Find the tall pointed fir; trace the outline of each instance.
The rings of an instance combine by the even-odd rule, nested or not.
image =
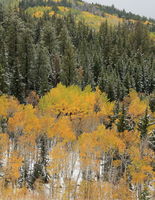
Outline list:
[[[25,84],[23,82],[24,79],[20,71],[20,65],[17,63],[14,68],[13,72],[12,73],[11,85],[10,87],[11,91],[11,95],[13,95],[22,103],[24,103],[25,97],[25,92],[24,94],[25,88]]]
[[[75,49],[72,43],[71,39],[69,35],[66,27],[64,26],[61,31],[60,36],[61,44],[61,51],[63,56],[62,60],[61,77],[61,82],[67,86],[68,86],[75,83],[76,75],[76,69],[75,71],[76,65],[76,56]]]
[[[42,95],[46,93],[52,86],[49,82],[49,78],[50,70],[51,70],[49,54],[47,49],[44,45],[44,42],[42,41],[41,40],[37,47],[36,58],[36,64],[35,77],[34,81],[35,85],[35,88],[39,95]]]
[[[20,52],[19,59],[21,71],[21,75],[23,76],[23,81],[25,85],[25,96],[27,96],[30,91],[35,89],[34,82],[35,58],[35,52],[34,43],[32,35],[32,31],[29,28],[25,27],[24,28],[23,33],[21,37],[20,46],[19,44],[19,49],[18,51]]]
[[[49,53],[50,59],[51,70],[50,71],[49,80],[52,84],[55,87],[60,81],[60,70],[61,60],[59,43],[58,37],[56,32],[55,27],[51,22],[46,22],[46,23],[43,28],[42,35],[42,40],[44,41],[45,45],[46,46]]]
[[[17,13],[13,12],[11,12],[6,18],[4,25],[5,28],[8,27],[6,30],[6,37],[7,53],[7,57],[8,71],[10,83],[10,94],[16,96],[22,102],[24,101],[25,97],[25,92],[24,94],[25,89],[25,85],[23,77],[21,71],[21,64],[22,62],[20,60],[20,48],[22,44],[22,37],[24,29],[24,22],[18,17]]]
[[[8,73],[7,69],[6,54],[6,49],[5,38],[5,34],[4,30],[2,26],[0,26],[0,92],[4,93],[8,93],[9,91],[9,84]]]

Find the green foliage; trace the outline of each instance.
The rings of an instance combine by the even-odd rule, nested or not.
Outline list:
[[[155,64],[154,57],[154,44],[146,26],[140,22],[134,23],[124,22],[113,27],[109,24],[108,17],[114,20],[118,17],[105,14],[107,21],[104,20],[100,27],[101,20],[97,26],[99,31],[95,31],[92,22],[96,24],[95,20],[100,17],[86,11],[81,11],[70,7],[66,7],[57,2],[51,6],[50,2],[44,2],[44,8],[42,5],[42,0],[38,1],[21,1],[19,10],[13,10],[9,11],[4,9],[1,10],[1,16],[2,24],[0,28],[0,45],[1,83],[2,87],[1,91],[10,94],[14,95],[24,102],[26,97],[31,90],[35,90],[40,96],[61,82],[67,86],[73,84],[77,84],[82,88],[89,84],[94,90],[97,85],[101,90],[106,92],[110,100],[123,100],[123,97],[128,94],[130,88],[134,88],[137,91],[148,95],[154,91],[155,84],[154,83],[155,75],[154,68]],[[58,12],[52,11],[53,6],[57,6]],[[27,4],[30,6],[27,11],[23,10]],[[18,92],[15,87],[14,80],[18,86]],[[84,22],[83,17],[88,20]],[[31,16],[34,11],[35,16]]]
[[[144,139],[146,138],[148,130],[147,129],[149,125],[149,119],[148,110],[146,110],[145,113],[144,117],[142,118],[138,125],[138,130],[139,130],[141,134],[141,138]]]
[[[147,188],[143,188],[145,189],[141,192],[140,197],[139,199],[142,200],[149,200],[152,199],[148,196],[150,196],[150,194]]]

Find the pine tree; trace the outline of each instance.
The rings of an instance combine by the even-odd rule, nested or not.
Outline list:
[[[147,135],[148,131],[147,129],[149,125],[149,117],[148,110],[146,110],[145,113],[144,117],[142,118],[138,125],[138,130],[140,131],[141,135],[141,139],[145,139]]]
[[[18,98],[21,103],[23,103],[25,98],[25,92],[24,94],[25,88],[25,84],[23,82],[23,78],[21,74],[19,65],[17,65],[14,67],[14,71],[13,72],[11,81],[10,86],[11,95],[13,95],[17,98]]]
[[[61,60],[60,49],[59,45],[60,41],[58,39],[57,32],[56,34],[55,26],[50,23],[51,22],[46,22],[46,24],[44,26],[42,34],[42,40],[43,40],[45,45],[47,48],[49,53],[51,69],[50,71],[49,80],[52,84],[54,86],[56,86],[60,81],[60,70]]]
[[[52,86],[49,82],[49,77],[51,70],[49,54],[47,49],[44,45],[44,42],[42,41],[41,40],[37,48],[36,53],[37,54],[36,59],[35,76],[34,82],[35,88],[39,95],[42,95],[48,91]]]
[[[100,57],[99,56],[101,55],[96,55],[95,53],[94,58],[93,73],[94,81],[97,87],[99,79],[99,78],[101,71],[101,64]]]
[[[61,32],[60,38],[61,40],[61,49],[63,57],[62,61],[61,78],[62,83],[68,86],[74,83],[76,75],[75,72],[76,63],[75,54],[75,49],[73,45],[66,29],[67,28],[63,28]]]
[[[33,78],[34,80],[33,73],[35,66],[35,55],[34,42],[32,36],[32,31],[28,28],[24,27],[23,33],[20,40],[19,53],[20,51],[19,59],[21,71],[21,73],[23,77],[23,81],[25,85],[25,94],[26,96],[29,90],[33,90],[35,89],[33,83]]]
[[[5,36],[3,27],[1,25],[0,28],[0,91],[3,93],[8,93],[9,91],[9,79],[7,67],[9,66],[7,66],[6,51]]]
[[[6,69],[5,70],[4,65],[3,67],[1,63],[0,65],[0,93],[6,93],[6,95],[9,91],[9,86],[7,74]]]
[[[117,128],[118,132],[124,132],[126,130],[130,130],[128,121],[127,116],[126,110],[124,104],[122,106],[121,112],[122,113],[118,114],[118,118],[117,119],[118,121],[116,125],[117,125]]]

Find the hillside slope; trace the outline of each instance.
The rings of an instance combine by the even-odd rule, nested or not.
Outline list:
[[[119,11],[114,8],[88,4],[80,1],[57,0],[53,1],[41,0],[5,0],[0,0],[4,7],[0,5],[0,200],[107,200],[122,200],[153,199],[154,194],[155,166],[155,43],[152,39],[155,34],[151,30],[155,21],[141,18],[137,19],[136,15],[130,14],[122,15],[124,11]]]
[[[105,6],[97,4],[93,4],[87,3],[81,0],[32,0],[0,0],[0,3],[11,6],[18,6],[22,9],[26,10],[27,13],[30,14],[35,17],[42,17],[46,11],[47,12],[48,12],[50,16],[56,14],[60,17],[63,16],[67,15],[71,13],[75,16],[77,21],[83,21],[88,25],[98,30],[99,26],[104,22],[106,21],[110,24],[113,25],[117,25],[122,22],[127,21],[130,23],[134,23],[138,21],[140,21],[145,24],[149,26],[150,31],[153,32],[155,31],[155,21],[154,19],[150,19],[136,15],[130,12],[126,12],[125,10],[121,10],[117,9],[113,6]],[[153,33],[152,36],[154,37]]]

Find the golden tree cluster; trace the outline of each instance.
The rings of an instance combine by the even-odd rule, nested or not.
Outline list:
[[[88,86],[83,90],[76,86],[66,87],[60,84],[38,100],[36,93],[32,92],[33,97],[27,97],[27,105],[21,105],[15,98],[3,95],[0,98],[0,189],[0,198],[4,199],[33,199],[37,197],[41,199],[66,200],[115,200],[119,199],[124,200],[132,200],[139,199],[143,193],[148,192],[148,195],[153,196],[154,165],[154,149],[152,139],[154,135],[154,115],[149,108],[148,101],[139,96],[135,91],[131,90],[130,94],[121,102],[110,102],[107,98],[106,94],[102,93],[98,88],[94,91]]]

